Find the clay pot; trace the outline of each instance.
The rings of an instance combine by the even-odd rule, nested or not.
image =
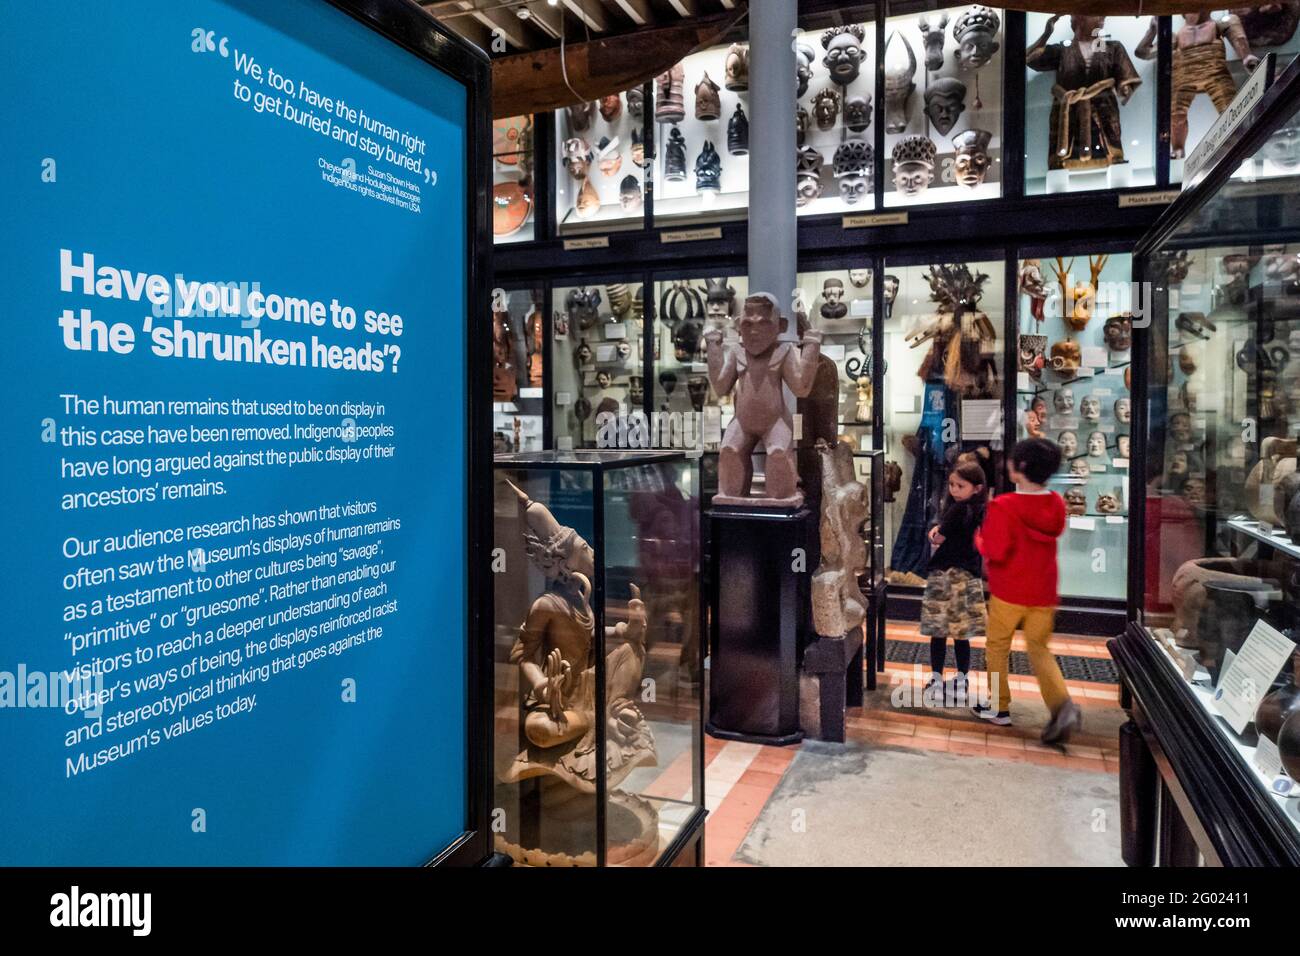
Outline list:
[[[1293,541],[1300,540],[1297,536],[1300,532],[1300,472],[1293,472],[1285,475],[1275,483],[1274,490],[1273,509],[1280,523],[1286,527],[1288,534]]]
[[[1278,735],[1277,743],[1284,769],[1295,780],[1300,780],[1300,716],[1293,712],[1285,720]]]
[[[1256,519],[1273,524],[1282,524],[1281,517],[1274,511],[1274,501],[1266,495],[1265,500],[1261,501],[1259,491],[1261,484],[1277,483],[1296,470],[1297,441],[1270,437],[1264,439],[1261,445],[1261,459],[1256,462],[1247,478],[1245,491],[1248,508]]]
[[[1300,711],[1300,690],[1292,680],[1284,686],[1268,694],[1260,703],[1255,716],[1255,722],[1258,733],[1276,744],[1283,726],[1287,719],[1294,713]]]
[[[1179,646],[1198,649],[1201,645],[1198,632],[1199,619],[1206,602],[1206,584],[1216,584],[1241,590],[1273,590],[1284,571],[1281,567],[1269,562],[1224,558],[1203,558],[1186,562],[1178,568],[1171,581],[1171,600],[1174,612],[1172,627]]]

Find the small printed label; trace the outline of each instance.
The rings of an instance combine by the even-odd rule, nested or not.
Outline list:
[[[604,326],[604,335],[607,340],[618,340],[625,339],[627,335],[627,329],[625,323],[609,323]]]
[[[609,236],[596,236],[590,237],[564,239],[564,251],[570,251],[592,249],[609,248]]]
[[[794,440],[799,441],[802,437],[802,420],[803,416],[799,413],[795,413],[793,416],[793,424]]]
[[[1118,195],[1118,208],[1142,207],[1172,203],[1180,194],[1180,190],[1174,189],[1151,191]]]
[[[667,244],[718,239],[722,238],[721,226],[711,228],[704,228],[681,230],[660,233],[661,243]]]
[[[570,392],[566,391],[557,391],[555,398],[556,405],[562,407],[570,405],[572,402],[572,396]]]
[[[887,225],[906,225],[909,221],[909,215],[906,210],[891,212],[867,214],[847,215],[842,218],[842,229],[853,229]]]
[[[863,318],[872,316],[872,300],[863,298],[851,301],[850,306],[850,316],[857,318]]]
[[[1072,516],[1069,520],[1069,527],[1072,529],[1092,532],[1096,530],[1096,519],[1092,517]]]
[[[1261,733],[1259,739],[1253,759],[1256,766],[1267,779],[1272,780],[1281,775],[1283,770],[1278,745]]]
[[[1128,469],[1129,465],[1129,460],[1125,458],[1112,458],[1112,466],[1117,469]]]
[[[1105,520],[1108,525],[1124,525],[1127,519],[1123,516],[1115,516],[1107,516]]]
[[[1204,135],[1185,163],[1183,171],[1183,188],[1193,184],[1215,154],[1232,133],[1249,115],[1262,98],[1272,77],[1276,54],[1268,53],[1257,65],[1255,69],[1238,90],[1227,109],[1221,112],[1209,131]]]
[[[519,397],[522,399],[539,399],[543,398],[543,389],[540,387],[524,387],[519,389]]]

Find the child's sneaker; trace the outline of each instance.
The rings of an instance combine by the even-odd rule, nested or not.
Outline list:
[[[970,709],[974,715],[995,725],[1000,726],[1010,726],[1012,722],[1009,711],[996,711],[992,708],[978,705]]]
[[[1068,698],[1049,721],[1042,732],[1041,739],[1044,744],[1065,744],[1076,730],[1082,726],[1082,713],[1080,707]]]

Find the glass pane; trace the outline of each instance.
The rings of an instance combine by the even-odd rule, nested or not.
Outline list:
[[[864,460],[872,445],[871,425],[873,394],[871,383],[873,355],[871,333],[873,310],[872,269],[865,267],[802,273],[798,277],[799,293],[812,327],[822,333],[821,355],[833,361],[837,372],[834,415],[835,435],[853,445],[856,455]]]
[[[1004,14],[979,5],[888,18],[884,62],[886,94],[885,113],[885,144],[891,171],[885,183],[885,206],[909,206],[1001,196],[1002,60]]]
[[[1028,194],[1149,186],[1155,184],[1155,104],[1157,88],[1155,59],[1140,56],[1155,48],[1143,46],[1150,18],[1028,13],[1026,35],[1028,40],[1025,106],[1025,189]]]
[[[689,219],[744,219],[748,203],[749,47],[740,33],[735,40],[692,54],[657,79],[654,85],[655,134],[654,205],[656,226]]]
[[[497,468],[494,483],[494,546],[503,557],[505,574],[494,574],[495,713],[494,720],[494,798],[495,848],[520,863],[543,866],[595,865],[597,847],[594,748],[584,744],[594,732],[594,614],[589,600],[595,565],[590,543],[595,540],[591,473]]]
[[[654,336],[656,412],[670,414],[669,422],[685,421],[685,416],[695,414],[691,430],[679,429],[679,433],[699,440],[682,445],[717,450],[722,434],[734,413],[733,397],[729,395],[720,401],[708,383],[706,345],[703,334],[710,327],[722,328],[725,336],[734,337],[733,322],[738,315],[748,292],[748,279],[744,276],[716,276],[696,279],[680,278],[659,280],[655,284],[656,303]],[[680,447],[664,440],[665,427],[661,424],[659,447]]]
[[[1131,407],[1129,392],[1132,329],[1131,258],[1128,254],[1081,254],[1024,259],[1018,265],[1020,279],[1017,387],[1018,437],[1046,437],[1056,442],[1064,453],[1060,472],[1048,485],[1065,498],[1069,519],[1058,545],[1060,592],[1065,597],[1124,599],[1126,595]]]
[[[554,391],[553,430],[556,449],[596,448],[597,416],[609,412],[622,416],[643,406],[642,356],[644,306],[642,283],[611,281],[601,284],[555,287],[553,291],[552,378]]]
[[[873,5],[859,5],[804,19],[796,36],[797,133],[799,151],[796,190],[800,216],[874,209],[874,119],[876,30]]]
[[[976,461],[984,468],[991,488],[1002,471],[1003,346],[1005,266],[1001,260],[994,261],[895,267],[886,263],[884,281],[897,280],[897,292],[886,314],[883,353],[886,361],[884,395],[884,447],[887,458],[902,468],[899,490],[885,492],[885,540],[891,585],[923,586],[931,549],[925,534],[940,512],[950,468],[960,459]]]
[[[493,227],[495,242],[500,243],[529,241],[535,238],[535,222],[533,212],[534,180],[534,116],[524,115],[493,120]]]
[[[1145,487],[1145,590],[1143,620],[1190,695],[1231,743],[1260,785],[1270,790],[1290,824],[1300,825],[1294,800],[1285,800],[1300,779],[1300,720],[1293,715],[1300,702],[1294,653],[1300,562],[1300,474],[1295,470],[1300,434],[1300,364],[1291,359],[1300,345],[1300,176],[1280,165],[1273,172],[1287,176],[1251,182],[1228,180],[1144,265],[1144,277],[1154,285]],[[1293,134],[1293,115],[1242,168],[1259,170]],[[1260,665],[1248,683],[1228,675],[1230,655]],[[1283,772],[1259,770],[1279,753]]]
[[[682,460],[668,463],[636,466],[609,472],[605,478],[607,734],[608,738],[607,861],[612,865],[652,865],[689,822],[702,800],[699,776],[702,690],[701,613],[698,583],[700,506],[696,465]]]
[[[498,452],[541,451],[544,442],[543,427],[544,402],[543,381],[543,294],[539,286],[520,289],[497,288],[493,292],[492,326],[494,365],[492,382],[494,449]]]
[[[1269,51],[1276,52],[1279,71],[1300,51],[1300,37],[1297,33],[1300,13],[1292,4],[1284,3],[1217,11],[1209,15],[1191,14],[1173,18],[1173,60],[1171,102],[1171,182],[1182,182],[1184,162],[1235,95],[1257,60]],[[1300,163],[1300,131],[1293,136],[1293,164]]]
[[[556,111],[556,191],[555,200],[557,229],[562,234],[616,228],[641,228],[644,221],[643,199],[645,158],[642,137],[644,98],[642,86],[626,92]]]

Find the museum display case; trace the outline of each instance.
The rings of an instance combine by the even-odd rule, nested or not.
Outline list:
[[[596,447],[598,417],[605,414],[625,416],[632,410],[644,409],[643,357],[645,304],[643,284],[634,277],[606,276],[578,285],[556,285],[551,290],[552,311],[550,344],[552,385],[552,426],[554,447],[560,451]]]
[[[1296,452],[1300,431],[1300,366],[1290,360],[1300,341],[1300,175],[1250,177],[1250,173],[1300,117],[1300,71],[1288,69],[1216,156],[1208,175],[1182,197],[1137,248],[1135,278],[1151,290],[1151,312],[1136,328],[1135,397],[1139,409],[1135,517],[1130,595],[1133,625],[1109,645],[1132,701],[1131,713],[1159,769],[1159,783],[1134,793],[1128,810],[1139,819],[1156,800],[1177,811],[1174,831],[1135,844],[1135,854],[1175,862],[1233,865],[1300,862],[1300,716],[1296,716],[1296,602],[1300,587],[1300,489]],[[1130,761],[1123,773],[1140,780],[1142,761]]]
[[[1058,542],[1062,598],[1098,598],[1121,601],[1126,597],[1132,414],[1132,400],[1129,388],[1132,335],[1131,255],[1080,250],[1066,255],[1031,252],[1017,261],[1018,325],[1016,383],[1017,438],[1046,437],[1056,442],[1064,451],[1061,469],[1048,485],[1066,499],[1067,527]]]
[[[874,208],[876,83],[876,43],[875,4],[846,5],[832,15],[804,17],[795,38],[796,66],[796,200],[799,216],[868,211]]]
[[[493,198],[493,235],[496,243],[525,242],[533,240],[536,235],[534,208],[536,165],[534,159],[534,140],[535,116],[524,115],[494,119],[493,124]]]
[[[873,421],[875,390],[873,376],[875,356],[872,333],[874,310],[874,271],[867,262],[856,267],[802,272],[796,277],[800,305],[812,328],[822,333],[821,356],[834,364],[836,379],[834,419],[836,437],[851,444],[856,458],[865,458],[873,448]],[[859,467],[860,481],[870,474],[863,460]]]
[[[890,588],[917,589],[923,586],[931,549],[925,533],[937,519],[946,494],[948,472],[958,460],[970,459],[984,468],[993,490],[1001,473],[1004,438],[1005,264],[1003,259],[902,265],[887,259],[883,267],[885,306],[881,352],[886,378],[883,412],[883,450],[898,469],[884,477],[884,535]]]
[[[1281,2],[1173,17],[1170,116],[1170,182],[1182,182],[1185,161],[1268,52],[1277,54],[1277,70],[1283,69],[1300,51],[1300,6],[1293,2]],[[1277,139],[1272,148],[1274,159],[1281,159],[1290,169],[1300,164],[1300,131]],[[1146,37],[1155,38],[1155,19],[1150,20]],[[1155,57],[1154,48],[1140,50],[1137,55]]]
[[[745,276],[674,273],[672,278],[656,279],[653,331],[653,378],[654,412],[659,412],[661,445],[669,447],[675,433],[682,438],[681,446],[716,451],[735,410],[730,396],[719,399],[709,383],[704,333],[711,328],[723,329],[725,336],[734,336],[733,324],[748,293],[748,282]]]
[[[644,217],[645,170],[648,164],[644,138],[644,113],[648,99],[648,86],[641,86],[591,102],[573,105],[554,113],[555,130],[555,220],[558,233],[563,235],[595,229],[642,228]]]
[[[740,33],[735,40],[690,54],[651,83],[654,146],[653,187],[655,225],[668,225],[679,221],[744,218],[747,212],[749,180],[749,46]]]
[[[1025,193],[1034,194],[1151,186],[1156,185],[1157,133],[1156,123],[1157,67],[1154,56],[1144,59],[1135,54],[1147,35],[1150,18],[1030,13],[1026,15],[1026,82],[1024,99]]]
[[[541,451],[544,446],[546,324],[544,320],[544,290],[540,284],[519,287],[499,287],[493,290],[492,301],[493,396],[493,441],[495,452]]]
[[[979,4],[887,18],[884,25],[884,155],[879,158],[884,169],[884,205],[904,207],[1002,196],[1004,12]]]
[[[497,455],[494,470],[495,554],[494,622],[496,710],[493,766],[496,850],[519,864],[537,866],[672,865],[701,860],[704,816],[702,714],[703,658],[700,593],[699,467],[680,452],[574,452]]]

